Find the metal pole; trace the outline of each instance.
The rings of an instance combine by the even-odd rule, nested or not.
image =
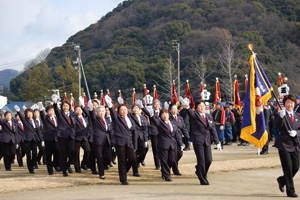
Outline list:
[[[86,79],[86,78],[83,65],[81,59],[80,60],[82,72],[86,87],[89,100],[91,100],[91,98],[88,86]]]
[[[78,60],[79,58],[78,65],[79,79],[79,96],[81,96],[81,54],[80,56],[81,52],[80,54],[81,51],[79,47],[78,52]]]

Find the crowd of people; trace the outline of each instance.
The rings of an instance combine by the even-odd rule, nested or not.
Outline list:
[[[84,170],[90,169],[92,174],[98,174],[100,179],[105,179],[105,170],[117,162],[120,182],[124,185],[128,185],[127,174],[132,167],[133,176],[139,177],[139,165],[145,165],[144,160],[149,148],[148,140],[151,142],[155,170],[160,170],[162,179],[166,181],[171,181],[171,169],[174,175],[181,176],[178,163],[184,152],[190,150],[192,144],[197,160],[195,172],[201,185],[208,185],[207,175],[212,159],[211,145],[215,144],[217,150],[222,150],[226,146],[235,143],[239,146],[245,146],[250,144],[240,138],[241,128],[243,117],[243,102],[241,108],[236,108],[230,101],[224,104],[218,102],[213,106],[209,106],[209,113],[205,101],[196,102],[194,110],[189,107],[188,99],[183,99],[180,106],[173,104],[162,106],[159,100],[155,100],[151,108],[139,100],[130,108],[128,104],[119,98],[117,109],[109,96],[105,96],[106,106],[101,105],[97,99],[90,100],[87,107],[83,98],[79,97],[79,105],[73,108],[67,100],[58,104],[58,96],[52,95],[53,104],[44,108],[43,103],[38,103],[39,109],[34,110],[27,108],[23,114],[19,107],[15,106],[17,113],[13,119],[12,112],[4,112],[4,119],[0,119],[1,130],[0,135],[1,146],[0,151],[0,156],[4,161],[5,170],[10,171],[16,157],[19,166],[23,167],[23,158],[26,154],[28,172],[34,174],[36,169],[42,164],[47,165],[48,174],[53,176],[54,170],[61,173],[65,177],[74,172],[70,166],[74,165],[75,173],[80,173]],[[281,137],[282,127],[278,127],[278,119],[279,113],[283,115],[273,100],[269,100],[268,104],[264,106],[264,113],[266,124],[266,128],[269,134],[269,141]],[[300,112],[299,102],[300,96],[295,97],[294,113]],[[261,155],[268,154],[269,142],[262,149]],[[289,183],[280,177],[280,187]],[[84,154],[81,161],[80,151],[82,147]]]

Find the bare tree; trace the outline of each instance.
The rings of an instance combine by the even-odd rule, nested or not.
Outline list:
[[[164,84],[160,84],[156,81],[154,81],[156,84],[157,85],[163,89],[163,91],[159,93],[169,99],[172,99],[172,90],[173,80],[176,80],[177,78],[176,74],[177,70],[175,69],[174,64],[172,61],[171,56],[168,60],[168,61],[165,66],[165,69],[162,74],[158,74],[157,76],[163,83]]]
[[[194,60],[194,65],[196,66],[192,68],[196,71],[194,71],[199,78],[201,83],[202,82],[205,83],[206,78],[208,78],[214,71],[215,70],[211,70],[208,74],[207,71],[208,73],[206,62],[206,58],[202,55],[204,54],[202,54],[199,60],[199,62],[196,61],[198,60]]]
[[[235,51],[235,44],[231,41],[227,41],[221,46],[222,52],[223,53],[219,54],[219,62],[224,72],[227,77],[223,81],[222,79],[220,80],[223,84],[225,90],[225,94],[228,98],[228,95],[231,102],[232,101],[233,95],[233,77],[237,69],[237,67],[239,63],[236,63],[234,62],[239,60],[235,59],[234,49]],[[236,65],[236,66],[233,65],[237,64]]]
[[[46,59],[50,52],[51,51],[50,48],[47,48],[39,52],[35,58],[28,61],[24,64],[25,70],[30,69],[32,67],[37,65]]]

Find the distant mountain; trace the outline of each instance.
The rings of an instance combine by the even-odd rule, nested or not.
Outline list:
[[[11,79],[12,79],[18,76],[19,75],[19,71],[10,69],[8,69],[0,71],[0,86],[9,86],[10,84]]]
[[[240,85],[241,97],[244,97],[244,77],[249,68],[250,51],[246,49],[247,44],[252,43],[259,59],[269,79],[276,89],[278,71],[289,78],[289,84],[291,88],[291,92],[300,94],[300,83],[297,76],[300,72],[300,13],[299,0],[163,0],[130,0],[118,5],[114,10],[103,17],[96,23],[70,37],[64,45],[52,49],[47,59],[47,64],[51,70],[51,75],[55,78],[55,87],[64,87],[55,70],[59,66],[66,66],[66,57],[71,61],[76,60],[77,53],[69,43],[81,44],[82,59],[91,93],[109,89],[116,98],[120,88],[125,98],[130,99],[132,94],[132,87],[136,88],[137,93],[142,93],[144,82],[152,92],[152,85],[156,84],[160,98],[167,100],[170,92],[170,82],[176,78],[177,58],[177,52],[173,48],[172,40],[180,41],[181,75],[181,92],[185,87],[185,80],[189,79],[192,93],[198,100],[200,85],[200,81],[204,78],[208,89],[214,96],[215,78],[219,77],[221,81],[221,92],[224,100],[230,98],[228,91],[225,86],[229,79],[222,67],[221,58],[226,42],[234,43],[234,54],[231,64],[239,69],[234,72],[238,75]],[[11,90],[17,97],[24,86],[29,77],[26,71],[11,81]],[[197,66],[205,66],[207,77],[201,77],[201,73],[196,70]],[[171,56],[172,62],[168,61]]]

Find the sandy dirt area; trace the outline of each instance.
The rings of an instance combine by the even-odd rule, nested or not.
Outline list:
[[[120,185],[118,175],[117,164],[105,172],[106,180],[101,180],[98,175],[92,175],[90,171],[85,171],[81,174],[74,173],[67,177],[63,177],[61,173],[56,172],[53,176],[48,176],[45,165],[39,166],[34,175],[29,174],[26,167],[19,167],[14,163],[12,170],[8,172],[4,170],[3,161],[1,161],[0,178],[0,199],[26,199],[30,200],[39,199],[70,199],[78,200],[85,199],[89,200],[102,199],[179,199],[187,198],[190,199],[281,199],[285,197],[285,193],[281,193],[278,189],[276,178],[282,174],[277,149],[270,147],[269,155],[257,155],[257,149],[253,145],[240,147],[235,143],[231,146],[226,146],[222,152],[213,149],[213,161],[208,176],[210,182],[210,186],[201,186],[195,174],[195,168],[196,158],[193,150],[185,151],[183,157],[180,161],[179,168],[183,176],[178,176],[172,175],[173,182],[166,182],[162,180],[160,171],[154,169],[154,164],[151,149],[148,153],[146,159],[146,166],[141,166],[140,171],[141,177],[133,177],[130,170],[128,174],[128,186]],[[296,191],[300,192],[300,176],[298,173],[295,178],[295,185]]]

